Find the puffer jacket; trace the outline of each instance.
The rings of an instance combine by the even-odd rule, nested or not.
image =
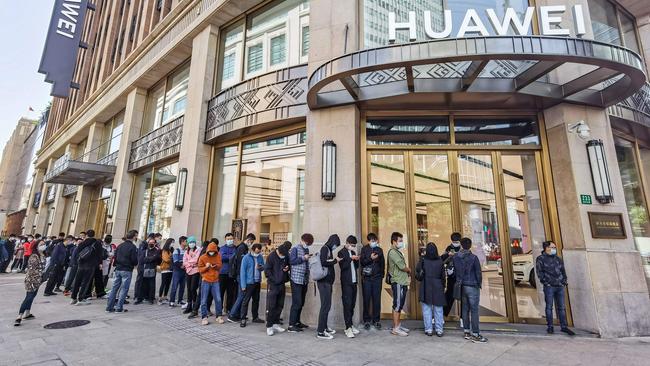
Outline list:
[[[543,254],[537,257],[535,270],[540,282],[545,286],[558,287],[562,287],[567,285],[567,277],[562,259],[556,255],[549,255],[544,252]]]
[[[198,273],[198,261],[200,257],[200,250],[197,248],[193,249],[189,249],[185,253],[183,257],[183,267],[188,275],[193,275]]]

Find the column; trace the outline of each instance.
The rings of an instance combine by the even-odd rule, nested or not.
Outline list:
[[[43,181],[41,187],[41,198],[38,210],[39,215],[34,224],[35,226],[35,234],[37,233],[43,235],[43,236],[48,235],[47,231],[48,227],[47,223],[49,210],[51,203],[46,203],[48,186],[52,185]],[[51,157],[48,161],[48,166],[46,171],[49,172],[53,167],[54,163],[56,159]]]
[[[58,184],[55,199],[52,204],[55,209],[51,227],[49,235],[58,235],[59,232],[67,232],[69,219],[69,215],[66,215],[67,209],[65,196],[63,198],[64,184]],[[76,156],[77,144],[68,144],[64,152],[70,156]]]
[[[174,211],[171,227],[171,234],[173,238],[182,235],[194,235],[198,237],[203,237],[203,222],[205,213],[205,200],[207,199],[210,155],[210,146],[203,143],[205,132],[205,124],[207,113],[207,100],[211,97],[214,77],[214,67],[217,55],[218,33],[218,27],[211,25],[201,31],[193,40],[191,61],[188,86],[187,103],[179,159],[179,170],[184,168],[188,170],[183,209]]]
[[[139,137],[144,114],[144,110],[146,101],[147,91],[139,88],[135,88],[128,94],[124,119],[124,124],[116,165],[116,171],[113,182],[112,189],[116,190],[114,209],[112,217],[107,221],[113,223],[111,234],[117,238],[124,236],[128,230],[136,228],[128,227],[129,212],[129,208],[131,204],[131,192],[134,179],[134,175],[128,172],[128,168],[131,152],[131,143]]]
[[[28,204],[24,225],[23,234],[28,234],[33,233],[32,231],[33,225],[34,227],[36,217],[39,211],[39,208],[33,206],[34,198],[35,194],[41,192],[45,173],[45,169],[40,168],[36,168],[34,178],[32,183],[31,194]]]

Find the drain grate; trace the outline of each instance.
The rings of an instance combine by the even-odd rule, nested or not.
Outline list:
[[[45,329],[64,329],[82,326],[90,323],[90,321],[88,320],[65,320],[67,321],[63,321],[51,323],[44,326]]]

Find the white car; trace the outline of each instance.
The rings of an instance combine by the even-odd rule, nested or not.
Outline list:
[[[514,281],[516,285],[520,284],[522,282],[527,282],[531,287],[536,288],[535,269],[532,252],[528,252],[530,253],[524,254],[512,255],[513,267],[513,273]],[[498,262],[498,274],[502,277],[502,262],[500,259]]]

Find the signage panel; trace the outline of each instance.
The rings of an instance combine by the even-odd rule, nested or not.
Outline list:
[[[623,239],[627,238],[624,225],[623,215],[620,213],[592,212],[588,212],[589,221],[591,230],[592,237],[599,239]]]

